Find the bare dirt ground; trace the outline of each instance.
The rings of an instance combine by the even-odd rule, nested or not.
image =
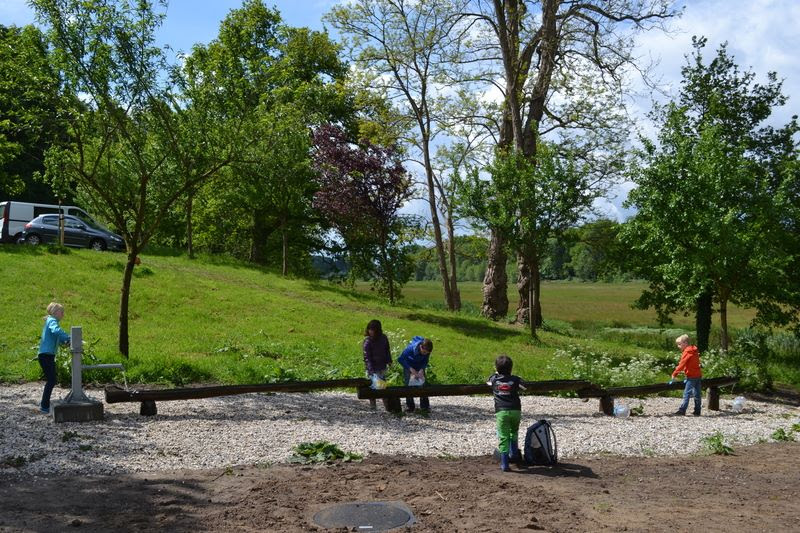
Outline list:
[[[317,511],[333,504],[358,501],[402,501],[412,510],[417,521],[408,531],[689,531],[800,531],[800,442],[782,442],[735,449],[735,455],[658,458],[595,457],[571,460],[556,467],[516,468],[503,474],[491,457],[455,459],[372,456],[359,463],[316,466],[288,465],[258,466],[208,470],[154,472],[136,475],[23,479],[0,478],[0,531],[323,531],[311,521]]]

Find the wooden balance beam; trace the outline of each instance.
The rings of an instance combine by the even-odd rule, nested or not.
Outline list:
[[[614,397],[624,396],[631,397],[653,394],[671,390],[683,390],[686,382],[665,383],[626,387],[615,387],[603,389],[598,387],[584,389],[578,391],[578,395],[585,398],[596,397],[600,398],[600,411],[607,415],[614,415]],[[701,388],[708,389],[707,409],[712,410],[719,410],[719,387],[728,386],[738,383],[739,379],[735,377],[720,377],[716,378],[702,379]]]
[[[214,397],[261,392],[288,392],[293,393],[336,388],[362,388],[367,386],[372,382],[364,378],[352,378],[347,379],[244,385],[230,385],[167,389],[152,389],[126,390],[116,386],[105,387],[105,399],[107,403],[134,402],[141,402],[140,415],[151,416],[157,414],[156,401],[167,401],[200,399]]]
[[[451,385],[427,385],[420,387],[401,386],[397,387],[388,387],[384,389],[373,389],[368,386],[360,387],[358,393],[358,399],[385,399],[384,404],[388,412],[401,412],[401,399],[408,397],[457,396],[480,395],[492,394],[492,388],[485,384],[453,384]],[[549,380],[551,381],[521,382],[525,389],[519,393],[525,395],[539,394],[562,391],[577,391],[593,387],[590,382],[583,380]]]

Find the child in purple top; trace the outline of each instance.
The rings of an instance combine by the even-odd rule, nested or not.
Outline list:
[[[382,331],[382,326],[380,320],[371,320],[368,324],[365,331],[365,338],[363,342],[363,353],[366,370],[367,378],[372,379],[373,374],[382,380],[385,378],[385,374],[388,367],[392,362],[389,343],[388,339]],[[370,399],[370,405],[373,410],[376,406],[375,399]]]

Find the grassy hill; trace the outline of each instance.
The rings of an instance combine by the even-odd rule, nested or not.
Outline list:
[[[535,343],[523,329],[506,323],[494,323],[468,313],[453,314],[437,309],[438,292],[433,297],[434,303],[415,295],[415,286],[408,287],[409,305],[392,307],[363,290],[353,292],[323,281],[288,279],[252,266],[217,257],[190,260],[181,256],[145,255],[135,271],[130,300],[130,359],[124,362],[128,381],[181,384],[192,382],[246,383],[362,376],[364,372],[360,347],[366,322],[376,317],[382,321],[395,357],[413,335],[424,335],[434,339],[431,380],[442,382],[476,382],[491,374],[494,357],[503,352],[515,358],[515,372],[527,379],[573,378],[575,366],[566,353],[606,359],[606,364],[616,365],[639,357],[646,351],[652,354],[659,372],[664,376],[678,355],[669,350],[675,335],[687,329],[665,331],[641,326],[652,325],[653,319],[643,314],[641,323],[628,315],[623,322],[613,320],[611,309],[628,305],[629,299],[590,296],[598,287],[619,291],[611,286],[573,285],[591,288],[584,298],[563,296],[575,287],[562,283],[561,297],[548,284],[544,307],[560,299],[572,314],[559,319],[554,305],[548,328]],[[88,342],[87,357],[103,362],[117,362],[118,306],[124,256],[78,249],[59,255],[44,247],[0,246],[0,381],[35,380],[41,373],[35,359],[45,308],[50,301],[60,301],[67,309],[61,327],[80,325]],[[119,380],[114,371],[95,371],[86,378],[104,381]],[[606,320],[596,323],[592,309],[600,309]],[[582,319],[576,308],[590,313]],[[621,380],[637,380],[633,373]],[[424,288],[435,292],[435,283]]]

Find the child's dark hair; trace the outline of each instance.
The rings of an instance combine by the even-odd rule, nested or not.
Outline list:
[[[369,335],[369,330],[374,330],[376,334],[376,337],[380,337],[382,334],[382,326],[379,320],[374,319],[369,322],[366,327],[364,335],[368,337]]]
[[[501,355],[496,358],[495,362],[495,366],[496,370],[499,374],[506,375],[510,375],[512,371],[513,365],[513,361],[509,356],[505,355]]]
[[[420,346],[430,353],[433,349],[433,345],[432,340],[426,338],[421,341]]]

